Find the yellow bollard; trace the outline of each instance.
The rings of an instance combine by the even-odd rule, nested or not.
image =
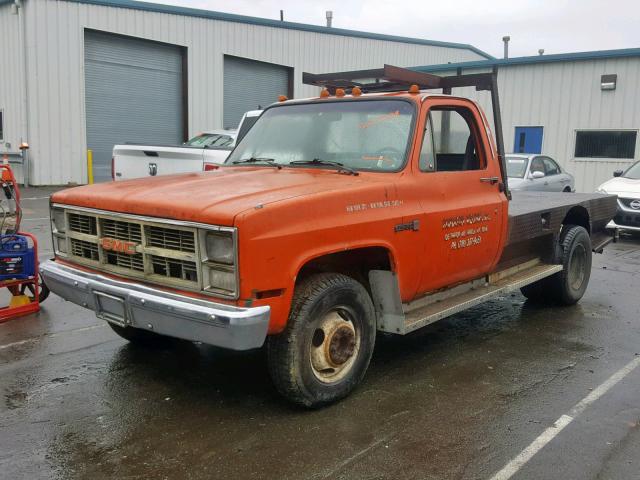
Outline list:
[[[93,184],[94,182],[93,169],[93,153],[91,149],[87,149],[87,166],[88,184]]]

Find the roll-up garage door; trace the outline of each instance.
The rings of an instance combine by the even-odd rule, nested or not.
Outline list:
[[[94,177],[97,182],[111,179],[110,162],[114,145],[127,142],[147,144],[178,144],[184,141],[183,80],[182,61],[183,51],[181,47],[93,31],[85,31],[85,89],[87,136],[87,148],[93,150]]]
[[[236,128],[242,116],[246,111],[260,109],[277,101],[279,95],[289,95],[289,84],[290,68],[278,65],[251,60],[237,57],[225,56],[224,61],[224,128]]]

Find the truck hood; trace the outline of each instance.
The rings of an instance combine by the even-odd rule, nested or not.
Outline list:
[[[271,167],[224,167],[214,171],[153,177],[83,186],[57,192],[52,197],[52,202],[109,211],[222,225],[233,225],[235,216],[247,209],[300,196],[331,191],[338,191],[368,182],[374,174],[354,176],[338,173],[334,170],[293,168],[278,169]]]
[[[627,197],[640,198],[640,180],[621,177],[616,177],[607,181],[598,187],[598,191],[603,191],[610,194],[616,194],[620,196]]]

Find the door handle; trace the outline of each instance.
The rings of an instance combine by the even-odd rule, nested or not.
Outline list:
[[[495,176],[493,177],[482,177],[481,176],[480,181],[484,183],[489,183],[493,185],[499,182],[499,177]]]

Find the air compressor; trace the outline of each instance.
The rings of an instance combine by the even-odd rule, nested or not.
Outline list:
[[[0,164],[0,178],[2,191],[0,195],[5,194],[0,204],[0,286],[8,289],[11,295],[9,305],[0,307],[0,323],[7,321],[16,317],[39,311],[41,302],[47,298],[49,292],[47,287],[41,281],[38,271],[37,240],[35,236],[29,233],[20,231],[22,212],[20,202],[20,194],[17,183],[8,162]]]

